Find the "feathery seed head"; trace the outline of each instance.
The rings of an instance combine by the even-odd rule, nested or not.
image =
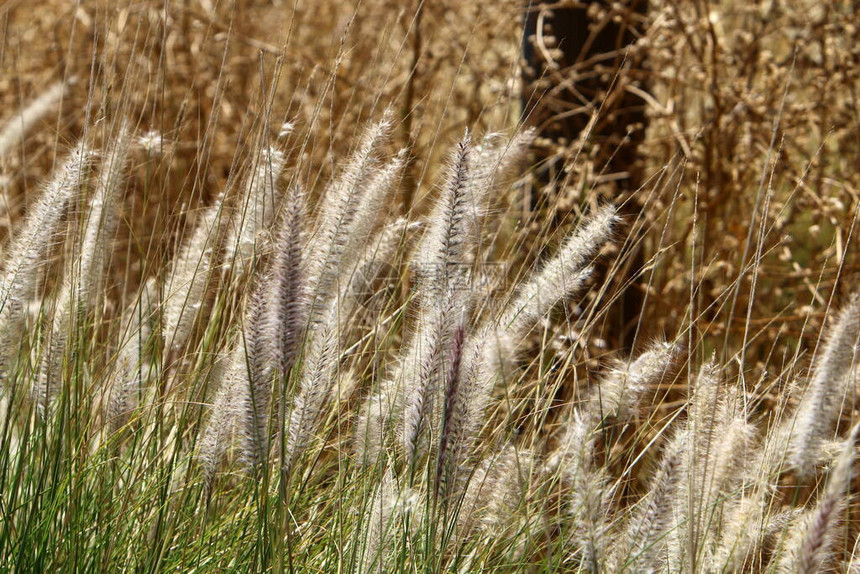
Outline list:
[[[850,397],[853,401],[853,375],[858,363],[858,343],[860,339],[860,293],[855,293],[840,312],[825,343],[808,386],[801,398],[796,413],[789,448],[789,463],[802,481],[811,477],[822,444],[832,435],[838,417],[841,411],[853,405],[845,403]]]

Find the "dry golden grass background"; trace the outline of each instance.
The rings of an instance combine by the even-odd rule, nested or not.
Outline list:
[[[476,133],[515,129],[520,119],[522,8],[520,2],[268,1],[12,1],[0,6],[0,120],[5,121],[60,80],[70,84],[63,99],[3,162],[3,232],[18,220],[56,159],[82,134],[100,142],[119,116],[130,118],[140,134],[153,130],[163,136],[163,148],[138,154],[112,270],[118,297],[168,260],[181,233],[202,203],[234,188],[249,165],[251,144],[261,137],[276,139],[285,121],[296,124],[286,143],[294,171],[288,176],[314,192],[348,150],[364,124],[390,107],[398,124],[396,144],[415,158],[391,211],[424,210],[445,150],[467,127]],[[645,104],[650,123],[639,152],[644,185],[629,200],[643,207],[640,218],[629,222],[622,257],[639,248],[645,266],[631,288],[645,293],[639,341],[692,329],[688,339],[702,356],[716,349],[750,381],[815,347],[822,319],[857,283],[856,217],[860,182],[860,111],[858,107],[858,7],[849,3],[795,0],[753,2],[651,1],[644,35],[630,48],[646,56],[635,93]],[[561,217],[530,211],[525,195],[530,171],[495,208],[509,211],[499,245],[514,246],[517,261],[530,262],[537,256],[532,247],[553,239],[598,197],[615,193],[600,165],[601,150],[586,137],[550,151],[565,157],[568,169],[551,206]],[[594,293],[592,321],[611,306],[626,278]],[[563,348],[571,337],[566,326],[548,334]],[[744,361],[730,360],[745,345]],[[603,334],[614,343],[609,325]]]

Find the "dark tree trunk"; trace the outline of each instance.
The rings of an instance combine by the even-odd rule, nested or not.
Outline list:
[[[531,2],[527,5],[522,49],[524,86],[522,106],[524,122],[537,128],[540,144],[535,147],[537,169],[535,187],[531,192],[531,208],[558,225],[563,223],[571,207],[583,198],[568,196],[579,193],[567,187],[563,167],[566,154],[559,150],[581,145],[587,157],[592,159],[593,176],[587,188],[621,207],[626,223],[634,222],[640,208],[633,194],[641,184],[640,163],[637,159],[637,147],[643,138],[646,122],[644,103],[634,92],[644,85],[642,50],[634,45],[643,32],[647,2],[643,0],[609,1],[593,0],[583,2]],[[606,334],[614,342],[629,348],[634,341],[642,299],[640,287],[628,280],[641,268],[641,256],[634,251],[626,257],[626,266],[611,279],[622,292],[607,317]]]

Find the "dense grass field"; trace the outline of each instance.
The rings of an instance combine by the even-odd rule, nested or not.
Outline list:
[[[608,87],[592,101],[570,102],[552,87],[582,83],[582,67],[559,66],[559,39],[543,28],[526,38],[544,59],[541,97],[523,80],[524,4],[518,1],[262,0],[11,0],[0,7],[0,570],[14,572],[860,572],[857,460],[860,301],[857,217],[860,206],[860,8],[848,2],[652,0],[641,13],[621,69],[587,68]],[[618,120],[610,105],[621,92],[635,98],[645,120],[616,141],[598,138],[598,126]],[[578,113],[588,126],[573,140],[547,137],[546,126]],[[588,17],[601,26],[630,17],[624,2],[592,8]],[[612,161],[637,129],[643,134],[628,167]],[[530,111],[544,104],[556,114],[546,123]],[[530,7],[541,19],[567,4]]]

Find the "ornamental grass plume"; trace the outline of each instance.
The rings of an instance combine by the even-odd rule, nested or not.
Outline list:
[[[223,458],[230,448],[232,436],[236,432],[244,414],[243,407],[251,403],[247,364],[244,354],[244,346],[238,342],[229,354],[221,359],[226,362],[226,368],[213,377],[212,385],[218,389],[211,407],[207,423],[200,437],[197,456],[202,470],[204,492],[208,498],[211,494],[215,484],[216,473]]]
[[[330,320],[313,338],[309,343],[303,361],[303,370],[298,389],[290,407],[285,429],[285,452],[283,464],[287,474],[292,474],[297,460],[308,447],[326,406],[326,402],[332,391],[338,371],[339,348],[337,334]]]
[[[604,206],[590,216],[588,222],[567,239],[554,258],[549,261],[520,288],[516,296],[504,311],[499,321],[501,345],[500,354],[512,350],[516,342],[563,297],[579,290],[591,273],[590,260],[604,243],[608,241],[618,222],[617,210],[612,206]]]
[[[779,563],[779,571],[809,574],[823,571],[833,557],[833,544],[839,533],[838,524],[847,505],[847,501],[850,494],[857,437],[860,432],[859,422],[851,430],[832,468],[823,494],[814,507],[808,510],[796,518],[786,541],[786,550]]]
[[[191,334],[198,315],[204,307],[206,291],[219,251],[218,239],[223,206],[219,201],[204,210],[199,217],[193,233],[186,240],[173,260],[170,273],[164,284],[162,300],[163,317],[162,324],[162,336],[168,348],[175,350],[182,350]]]
[[[229,233],[225,241],[225,250],[224,259],[229,266],[242,267],[250,263],[266,241],[259,236],[268,232],[277,214],[281,199],[278,182],[285,164],[285,157],[282,151],[269,147],[263,147],[257,156],[253,172],[244,186],[238,203],[232,211],[229,226]]]
[[[478,529],[490,537],[515,529],[519,526],[515,518],[517,512],[521,511],[528,496],[529,480],[535,462],[533,454],[512,444],[507,444],[497,452],[489,454],[475,469],[474,474],[470,478],[458,510],[458,535],[464,538],[474,535],[474,530]]]
[[[811,476],[823,442],[830,439],[842,411],[853,408],[855,398],[856,374],[860,344],[860,294],[855,294],[839,313],[828,335],[807,387],[803,392],[794,420],[789,447],[788,465],[797,473],[799,480],[808,480]]]
[[[619,544],[611,553],[609,561],[610,570],[619,572],[656,571],[661,561],[669,532],[675,527],[674,512],[675,501],[681,496],[682,477],[680,472],[682,459],[688,447],[689,433],[685,430],[681,430],[669,441],[665,447],[658,467],[652,478],[651,487],[640,500],[625,522],[623,534]]]
[[[6,257],[0,289],[0,372],[4,379],[18,368],[14,364],[23,336],[27,307],[34,299],[41,283],[44,264],[70,207],[86,180],[94,154],[82,142],[70,154],[48,184],[35,206],[31,209],[23,229],[15,235],[6,252]],[[47,397],[41,384],[35,383],[32,390],[33,397],[41,406],[46,403]]]
[[[300,350],[300,345],[303,340],[307,321],[307,289],[303,273],[302,248],[305,239],[303,223],[305,217],[304,196],[298,187],[294,186],[289,193],[286,203],[285,213],[275,248],[272,277],[272,289],[266,292],[270,299],[265,310],[265,324],[270,334],[272,352],[268,358],[278,370],[278,378],[285,380],[288,376]]]
[[[273,430],[272,422],[271,415],[280,411],[284,393],[275,394],[276,402],[272,403],[272,389],[278,390],[286,387],[288,379],[305,337],[307,318],[307,295],[302,272],[302,256],[304,197],[295,186],[289,193],[270,271],[261,277],[249,302],[245,320],[244,343],[247,364],[248,390],[243,427],[245,436],[243,451],[250,465],[259,470],[264,466],[269,452],[269,437]]]
[[[316,219],[316,226],[305,248],[306,253],[303,257],[307,282],[311,290],[311,323],[315,324],[328,317],[332,307],[344,286],[345,278],[352,274],[360,248],[367,241],[375,226],[376,216],[402,165],[398,161],[380,173],[380,148],[388,139],[392,123],[386,118],[370,127],[364,134],[358,147],[340,174],[326,189]]]
[[[157,331],[153,328],[158,307],[157,296],[157,281],[151,276],[144,283],[133,301],[123,313],[120,326],[121,330],[118,336],[118,348],[114,351],[115,360],[113,372],[108,380],[106,393],[107,401],[105,419],[110,429],[115,433],[128,422],[131,414],[138,406],[142,396],[155,373],[155,366],[148,351],[153,345],[153,336]]]
[[[366,573],[385,572],[391,560],[391,556],[386,550],[390,545],[390,536],[394,529],[395,513],[397,501],[397,488],[395,476],[390,467],[385,470],[379,483],[372,494],[368,507],[363,544],[359,544],[358,551],[360,558],[356,572]]]
[[[91,313],[98,310],[101,300],[103,278],[118,220],[118,203],[123,186],[129,151],[131,133],[127,124],[123,123],[111,143],[109,152],[102,162],[102,167],[81,231],[81,236],[76,243],[70,261],[66,266],[61,288],[53,307],[43,344],[38,386],[36,394],[43,409],[61,387],[69,334],[76,335]]]

